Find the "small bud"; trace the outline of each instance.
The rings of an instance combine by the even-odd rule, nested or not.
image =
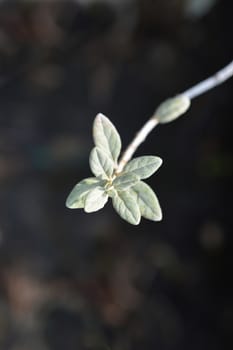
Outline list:
[[[174,97],[166,100],[162,103],[159,106],[156,110],[153,117],[157,119],[160,124],[161,122],[161,124],[170,122],[176,119],[186,112],[189,109],[190,105],[190,99],[185,95],[179,95]]]

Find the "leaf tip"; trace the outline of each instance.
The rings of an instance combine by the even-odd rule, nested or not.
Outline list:
[[[162,221],[163,217],[162,211],[161,208],[159,208],[160,210],[155,213],[157,214],[153,216],[155,217],[151,220],[158,222]]]
[[[73,209],[74,207],[73,208],[74,203],[72,202],[70,196],[71,198],[70,193],[66,199],[65,203],[65,207],[69,209]]]
[[[133,224],[136,226],[138,226],[140,224],[141,220],[141,215],[138,220]]]
[[[69,200],[66,200],[65,205],[66,208],[71,209],[69,204],[68,201]]]
[[[159,168],[162,164],[163,164],[163,162],[162,158],[158,157]]]
[[[156,221],[162,221],[163,217],[162,212],[162,210],[158,216],[157,215]]]
[[[104,114],[100,113],[98,113],[95,118],[95,121],[98,121],[96,122],[108,119]]]
[[[66,199],[65,206],[67,209],[76,209],[75,204],[76,203],[72,203],[69,198],[69,197]]]

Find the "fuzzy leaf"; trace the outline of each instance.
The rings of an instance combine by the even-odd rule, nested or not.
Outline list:
[[[142,216],[150,220],[157,221],[163,220],[162,219],[162,214],[160,206],[157,197],[151,188],[147,184],[142,181],[140,181],[129,190],[132,195],[134,194],[135,198],[137,202]]]
[[[97,186],[103,186],[104,182],[96,178],[92,177],[93,178],[87,178],[76,184],[70,193],[66,201],[66,207],[71,209],[84,208],[84,203],[86,195]]]
[[[103,208],[106,203],[108,199],[108,196],[104,189],[105,188],[97,187],[96,187],[88,193],[85,199],[85,203],[84,210],[88,213],[97,211]]]
[[[134,185],[140,180],[138,176],[133,173],[124,173],[121,175],[117,176],[114,180],[112,184],[114,188],[118,191],[122,191],[126,190]]]
[[[128,191],[115,191],[115,193],[112,199],[113,205],[114,208],[121,217],[128,222],[134,225],[138,225],[141,217],[139,207],[133,196],[130,195]]]
[[[93,135],[94,141],[96,146],[100,148],[107,153],[107,154],[113,161],[116,164],[119,155],[121,150],[121,141],[120,136],[117,131],[115,127],[110,121],[109,119],[102,114],[98,114],[95,119],[94,121],[93,128]]]
[[[178,95],[176,96],[168,99],[161,103],[157,109],[156,110],[154,115],[158,122],[164,124],[162,123],[167,123],[172,121],[176,119],[185,113],[189,108],[191,103],[189,98],[185,95]]]
[[[160,167],[162,163],[162,159],[158,157],[154,156],[141,156],[143,157],[139,157],[135,158],[128,163],[125,167],[123,171],[125,173],[129,172],[133,172],[135,174],[141,179],[145,179],[149,177]]]
[[[89,161],[91,170],[95,176],[100,177],[103,179],[109,179],[113,173],[114,169],[114,164],[113,162],[103,150],[97,147],[96,147],[91,151]]]

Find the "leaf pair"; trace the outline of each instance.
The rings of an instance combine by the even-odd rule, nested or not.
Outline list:
[[[100,206],[99,208],[93,208],[94,205],[94,201],[98,198],[96,202],[100,203],[102,197],[105,198],[105,193],[103,190],[103,181],[99,180],[98,178],[92,177],[83,180],[76,185],[71,192],[68,197],[66,201],[66,206],[71,209],[84,208],[86,212],[96,211],[100,209],[104,206],[106,202],[99,204]],[[91,210],[92,207],[94,210]]]
[[[91,152],[89,160],[91,170],[96,177],[88,178],[81,181],[74,187],[67,199],[66,206],[71,209],[82,208],[88,213],[96,211],[104,207],[110,197],[112,198],[113,206],[121,217],[130,223],[136,225],[140,222],[141,216],[151,220],[157,221],[161,220],[162,216],[158,200],[152,189],[141,180],[150,177],[161,165],[162,161],[159,157],[151,156],[146,156],[135,158],[128,163],[120,174],[116,174],[117,162],[121,149],[121,139],[114,125],[103,114],[98,114],[94,121],[93,128],[93,135],[95,146]]]
[[[113,197],[113,206],[120,216],[124,219],[130,223],[135,225],[139,224],[142,217],[155,221],[160,221],[162,218],[162,214],[160,206],[157,198],[155,194],[151,188],[147,184],[140,180],[138,183],[134,185],[126,191],[117,191]]]

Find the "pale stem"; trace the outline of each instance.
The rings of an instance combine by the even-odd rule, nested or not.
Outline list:
[[[122,156],[119,163],[117,168],[116,173],[120,173],[123,169],[126,164],[132,157],[132,156],[135,152],[141,143],[145,140],[147,136],[158,123],[158,121],[154,118],[150,118],[144,125],[136,135],[132,142],[130,143],[125,151]]]
[[[192,99],[203,94],[208,91],[221,84],[233,76],[233,61],[229,63],[229,64],[219,71],[212,76],[192,87],[184,92],[182,93],[185,95],[191,100]]]
[[[233,76],[233,61],[212,76],[208,78],[187,90],[180,95],[184,95],[190,99],[190,100],[201,95],[217,86],[221,84]],[[148,120],[136,135],[132,142],[127,147],[120,160],[116,170],[116,174],[120,173],[131,158],[141,143],[144,142],[149,133],[159,124],[158,120],[153,117]]]

